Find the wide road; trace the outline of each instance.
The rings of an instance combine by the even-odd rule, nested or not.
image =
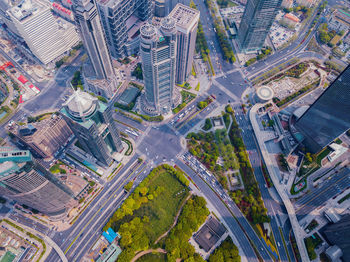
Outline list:
[[[180,160],[178,158],[175,162],[178,167],[179,167],[188,175],[203,194],[208,201],[214,206],[219,214],[218,214],[228,225],[230,230],[234,235],[238,241],[248,261],[259,261],[246,235],[242,230],[239,224],[219,197],[196,173]],[[265,251],[262,255],[265,261],[272,261],[268,253]],[[256,243],[254,240],[254,244],[258,247],[259,239],[254,239],[258,241]],[[261,245],[262,250],[258,249],[260,253],[265,248]]]
[[[300,198],[295,204],[296,208],[296,214],[299,221],[309,214],[314,210],[321,207],[330,199],[336,196],[341,193],[346,189],[350,187],[350,168],[345,168],[337,172],[339,173],[334,173],[327,181],[323,183],[321,187],[314,189],[309,193]]]
[[[237,121],[239,125],[242,130],[242,136],[248,152],[250,161],[252,166],[254,170],[255,177],[258,183],[263,200],[266,208],[271,219],[270,223],[274,237],[276,242],[279,255],[281,261],[288,261],[288,256],[285,249],[282,238],[279,228],[283,230],[281,221],[281,215],[288,215],[284,213],[287,212],[286,211],[280,199],[278,199],[279,202],[272,198],[268,188],[267,188],[264,176],[262,170],[261,165],[262,161],[258,147],[250,123],[247,119],[240,106],[234,108],[236,115]],[[288,250],[289,254],[292,258],[293,254],[292,250]],[[285,231],[284,238],[285,238],[287,234]],[[270,189],[274,191],[274,188]],[[275,195],[278,196],[277,192]]]
[[[67,230],[60,232],[54,232],[52,238],[66,254],[67,258],[72,261],[76,254],[72,252],[78,246],[85,243],[84,239],[88,236],[92,227],[91,226],[96,224],[96,221],[100,221],[100,225],[103,226],[102,221],[111,216],[110,207],[114,202],[118,201],[117,196],[124,192],[123,186],[130,180],[135,178],[143,167],[146,171],[146,163],[140,164],[136,163],[139,155],[135,154],[133,158],[130,160],[129,165],[124,166],[120,171],[117,176],[108,183],[105,186],[95,199],[90,204],[84,211],[76,222]],[[59,261],[55,253],[51,253],[47,261]],[[112,209],[113,210],[117,209],[115,205]],[[99,231],[100,235],[103,232]]]

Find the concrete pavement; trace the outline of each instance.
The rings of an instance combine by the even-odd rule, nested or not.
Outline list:
[[[294,208],[288,196],[284,190],[279,187],[279,182],[278,178],[280,175],[275,173],[279,170],[276,162],[271,159],[265,145],[265,143],[259,135],[260,129],[256,119],[256,114],[257,110],[263,106],[262,104],[255,104],[249,112],[249,117],[257,140],[267,169],[274,184],[278,193],[280,196],[287,210],[289,218],[291,222],[295,237],[302,261],[310,261],[308,255],[304,241],[302,230],[298,222]]]

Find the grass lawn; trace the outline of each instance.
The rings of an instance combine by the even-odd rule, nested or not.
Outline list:
[[[136,262],[162,262],[166,261],[166,254],[160,253],[156,253],[154,254],[151,253],[147,254],[139,258]]]
[[[321,164],[322,159],[326,157],[331,151],[328,147],[326,148],[317,155],[316,161],[318,165],[322,165]]]
[[[50,167],[49,171],[54,174],[58,174],[60,173],[65,174],[66,172],[64,169],[60,168],[60,163],[56,164]]]
[[[139,209],[135,210],[133,215],[125,217],[118,222],[118,226],[123,223],[131,221],[135,217],[140,217],[149,216],[149,222],[145,230],[147,235],[151,244],[162,234],[170,228],[181,204],[188,194],[188,189],[178,181],[178,179],[163,169],[145,186],[150,187],[150,191],[158,186],[164,187],[165,189],[157,198],[142,205]]]

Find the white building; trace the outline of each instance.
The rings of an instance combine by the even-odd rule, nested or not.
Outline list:
[[[64,54],[80,41],[79,37],[74,26],[70,23],[59,19],[55,19],[51,12],[49,5],[39,1],[32,2],[27,0],[22,3],[9,9],[7,12],[14,26],[17,30],[17,34],[23,38],[31,51],[43,64],[47,65]]]
[[[346,152],[349,150],[345,147],[336,143],[332,143],[332,144],[328,146],[333,150],[327,157],[330,162],[332,162],[338,158]]]
[[[183,84],[189,77],[192,70],[193,58],[195,49],[197,30],[199,19],[200,12],[197,10],[189,7],[182,4],[177,4],[174,8],[169,15],[175,22],[177,32],[176,71],[176,77],[175,82],[179,84]]]

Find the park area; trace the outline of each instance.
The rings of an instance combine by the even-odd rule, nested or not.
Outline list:
[[[191,236],[205,220],[209,213],[206,207],[206,202],[202,197],[189,195],[189,182],[182,171],[174,168],[166,164],[164,164],[153,169],[150,173],[133,191],[118,210],[113,215],[104,228],[105,229],[111,227],[121,235],[120,244],[123,251],[119,257],[118,261],[164,261],[165,256],[167,261],[174,261],[178,258],[186,259],[193,258],[191,261],[203,261],[199,255],[195,253],[194,249],[185,239],[189,239]]]

